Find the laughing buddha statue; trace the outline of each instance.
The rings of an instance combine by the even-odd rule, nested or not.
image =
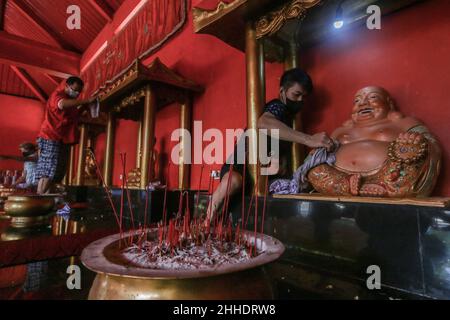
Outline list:
[[[425,197],[430,195],[435,185],[440,170],[441,152],[438,142],[421,122],[396,111],[394,103],[387,91],[379,87],[371,86],[362,89],[356,93],[351,118],[333,132],[331,137],[339,142],[339,146],[336,152],[336,161],[334,165],[322,164],[310,170],[307,175],[308,180],[317,191],[323,194],[340,196],[344,195],[355,196],[394,197]]]

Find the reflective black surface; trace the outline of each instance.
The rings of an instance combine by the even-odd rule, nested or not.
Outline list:
[[[450,299],[450,212],[442,208],[356,203],[341,203],[268,198],[264,231],[276,237],[286,245],[287,251],[281,262],[289,264],[293,267],[306,267],[343,279],[354,280],[367,290],[366,281],[374,272],[368,272],[368,267],[374,265],[380,267],[382,289],[411,294],[415,297]],[[238,203],[234,208],[234,216],[237,221],[241,215],[241,207]],[[262,208],[262,199],[259,199],[259,208]],[[249,229],[253,228],[250,217]]]
[[[341,203],[269,198],[266,205],[264,232],[282,241],[287,249],[282,258],[265,268],[271,278],[279,299],[446,299],[450,299],[450,211],[440,208],[359,203]],[[69,188],[68,200],[75,203],[85,203],[87,208],[75,210],[70,219],[80,232],[94,231],[107,226],[114,233],[115,221],[106,194],[102,188]],[[149,192],[130,189],[130,195],[135,224],[143,223],[146,202],[149,209],[146,224],[153,224],[161,219],[164,197],[164,191]],[[65,282],[68,263],[64,262],[60,267],[58,276],[45,281],[58,284],[64,298],[86,298],[88,289],[81,294],[66,291]],[[367,288],[367,280],[372,275],[367,272],[367,267],[377,265],[381,272],[381,290]],[[195,192],[189,192],[189,205],[192,212],[205,212],[209,197],[201,194],[198,208],[193,209],[197,201]],[[168,213],[178,213],[180,191],[167,192]],[[238,223],[242,217],[241,205],[238,200],[231,207],[234,222]],[[121,207],[121,189],[113,189],[113,198],[117,209]],[[124,201],[124,216],[126,223],[131,224],[126,195]],[[253,230],[254,207],[252,207],[247,228]],[[31,233],[33,238],[49,236],[46,228],[41,236],[37,231]],[[89,277],[83,285],[89,287],[94,275],[84,270]],[[46,286],[37,293],[53,295]],[[59,233],[65,235],[67,224],[61,224]],[[264,199],[260,198],[258,204],[261,217]],[[245,211],[247,215],[250,198],[246,198]],[[54,257],[48,256],[44,261],[52,262]],[[28,265],[37,261],[25,261]],[[55,235],[55,241],[62,242]]]

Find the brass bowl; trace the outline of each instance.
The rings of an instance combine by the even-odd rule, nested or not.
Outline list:
[[[14,216],[16,217],[11,217],[11,221],[10,223],[11,227],[18,228],[29,228],[41,226],[50,226],[51,222],[51,218],[53,217],[53,214],[49,214],[51,215],[47,215],[28,217],[22,217]]]
[[[284,251],[284,247],[282,243],[275,239],[266,235],[257,234],[257,243],[259,248],[263,248],[264,252],[254,258],[242,263],[217,266],[211,268],[198,270],[159,270],[139,267],[119,256],[118,246],[121,235],[117,234],[99,240],[92,243],[83,250],[81,257],[82,263],[89,269],[97,273],[89,294],[89,300],[207,300],[211,299],[218,300],[245,299],[273,299],[273,293],[270,281],[264,271],[263,266],[279,258]],[[152,228],[149,232],[150,238],[156,236],[157,230]],[[244,234],[251,242],[254,238],[253,233]],[[132,233],[125,233],[124,237],[130,236]]]
[[[5,198],[6,198],[11,195],[17,190],[13,188],[0,188],[0,197]]]
[[[7,229],[3,231],[0,237],[1,241],[14,241],[33,238],[43,236],[51,236],[51,230],[49,226],[35,227],[36,226],[30,227],[15,227],[12,225],[7,228]]]
[[[32,217],[48,215],[52,210],[55,204],[54,197],[48,196],[24,195],[15,195],[13,196],[9,196],[4,206],[4,210],[7,215],[13,217]]]

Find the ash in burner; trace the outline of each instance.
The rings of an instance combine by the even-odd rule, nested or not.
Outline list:
[[[155,242],[145,241],[140,245],[134,244],[122,251],[123,257],[131,263],[139,267],[152,269],[167,270],[188,270],[212,268],[228,264],[235,264],[244,262],[253,259],[249,252],[248,246],[239,244],[235,242],[223,242],[217,239],[213,240],[209,239],[200,245],[193,243],[188,244],[184,247],[171,247],[164,244],[160,245]],[[258,255],[263,252],[257,252]]]

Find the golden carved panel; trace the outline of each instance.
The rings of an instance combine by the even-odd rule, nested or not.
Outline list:
[[[235,0],[235,1],[228,3],[221,1],[218,4],[215,10],[206,10],[198,8],[192,8],[193,15],[193,19],[194,29],[197,33],[204,25],[208,24],[211,20],[215,20],[233,10],[248,0]]]
[[[122,99],[118,104],[113,107],[114,112],[119,112],[124,108],[137,104],[146,94],[145,87],[133,92],[129,95]]]
[[[287,20],[297,18],[302,20],[305,16],[307,10],[313,7],[321,2],[321,0],[291,0],[279,9],[259,18],[256,22],[256,36],[258,40],[266,36],[270,36],[276,33],[283,27]]]

